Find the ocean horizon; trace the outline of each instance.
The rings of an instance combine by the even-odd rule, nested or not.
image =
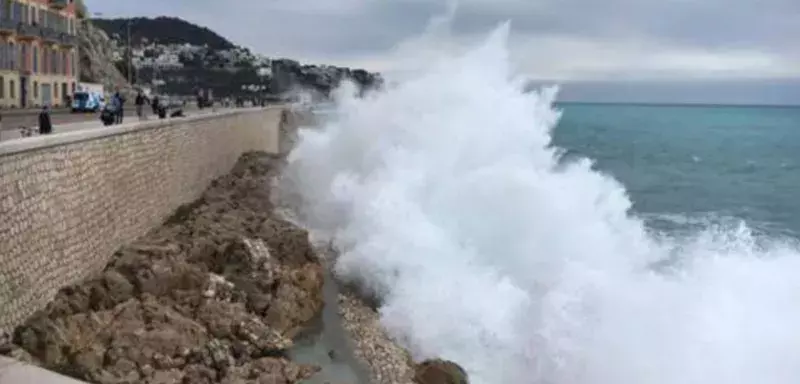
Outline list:
[[[788,109],[800,108],[800,104],[792,104],[788,103],[784,104],[758,103],[711,103],[689,102],[657,102],[635,101],[610,101],[606,102],[602,101],[559,100],[555,100],[553,106],[584,105],[607,105],[611,106],[618,105],[641,106],[684,107],[728,107],[751,108],[790,108]]]

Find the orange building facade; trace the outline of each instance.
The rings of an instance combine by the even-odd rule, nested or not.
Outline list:
[[[59,106],[66,106],[77,85],[79,64],[78,51],[76,5],[74,0],[0,0],[0,107],[11,108],[37,107],[42,105]]]

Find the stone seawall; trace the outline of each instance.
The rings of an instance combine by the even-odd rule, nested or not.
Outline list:
[[[112,127],[16,140],[0,143],[0,330],[7,331],[22,323],[27,317],[47,304],[61,287],[77,282],[102,269],[115,251],[159,224],[179,206],[195,200],[213,179],[229,171],[243,152],[254,150],[281,153],[281,137],[293,120],[281,106],[272,108],[240,110],[200,117],[126,124]]]

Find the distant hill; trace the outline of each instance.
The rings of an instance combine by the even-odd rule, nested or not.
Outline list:
[[[207,46],[212,49],[219,50],[236,48],[236,45],[208,28],[196,25],[179,18],[162,16],[154,18],[122,18],[108,19],[96,18],[91,20],[94,25],[103,30],[112,38],[127,39],[128,22],[130,22],[131,41],[133,45],[141,45],[146,42],[162,44],[188,44],[200,46]]]
[[[303,64],[291,59],[276,59],[253,53],[248,49],[237,45],[209,29],[175,17],[138,18],[93,19],[92,24],[110,36],[116,49],[116,66],[126,77],[128,68],[127,52],[128,24],[130,28],[134,84],[157,86],[157,92],[180,95],[194,94],[198,89],[211,89],[217,97],[275,97],[289,93],[297,89],[314,90],[324,98],[344,79],[351,79],[363,89],[378,87],[384,82],[380,75],[363,70],[324,65]]]

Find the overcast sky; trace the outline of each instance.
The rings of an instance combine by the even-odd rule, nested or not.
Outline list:
[[[485,36],[498,23],[510,19],[512,57],[520,70],[537,79],[571,84],[579,83],[602,90],[624,84],[629,93],[637,88],[656,99],[663,96],[660,85],[671,85],[671,98],[698,97],[706,102],[726,102],[732,89],[749,89],[760,96],[751,102],[800,102],[800,0],[461,0],[445,30],[437,32],[434,45],[428,37],[424,46],[444,50],[453,49]],[[108,17],[139,15],[173,15],[208,27],[235,42],[270,56],[292,57],[307,62],[339,64],[386,72],[401,71],[409,67],[407,51],[420,48],[420,34],[428,28],[431,18],[448,12],[448,0],[86,0],[90,10]],[[684,97],[674,86],[676,80],[687,85]],[[706,100],[696,93],[702,89],[712,100]]]

